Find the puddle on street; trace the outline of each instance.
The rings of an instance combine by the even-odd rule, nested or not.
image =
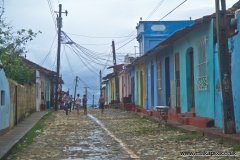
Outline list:
[[[126,147],[126,145],[121,141],[123,140],[119,139],[116,137],[106,128],[105,127],[99,120],[90,114],[87,115],[94,121],[100,125],[108,134],[109,135],[118,142],[119,142],[119,143],[122,147],[131,157],[132,158],[139,158],[136,154]]]
[[[75,141],[75,146],[71,146],[69,143],[70,146],[64,147],[63,152],[64,152],[70,157],[65,160],[72,159],[80,159],[78,160],[85,159],[93,160],[98,159],[119,159],[121,156],[126,157],[128,152],[129,155],[131,155],[127,157],[138,158],[137,156],[128,149],[126,147],[121,140],[117,139],[114,135],[109,132],[99,120],[92,116],[92,115],[88,114],[89,117],[99,125],[96,125],[94,129],[88,130],[84,130],[84,129],[81,131],[89,134],[86,136],[69,136],[70,140]],[[76,140],[77,142],[78,145],[76,145]],[[108,136],[110,135],[111,137]],[[80,157],[82,158],[77,158]]]

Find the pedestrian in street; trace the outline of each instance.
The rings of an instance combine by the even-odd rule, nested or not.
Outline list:
[[[68,114],[68,108],[70,108],[69,103],[70,105],[70,98],[69,91],[67,91],[63,98],[64,98],[64,106],[66,113],[67,116]]]
[[[76,103],[75,102],[76,105],[77,113],[79,116],[80,104],[81,103],[80,94],[77,94],[77,97],[75,101]]]
[[[70,108],[70,112],[71,112],[72,106],[72,95],[70,95],[70,105],[69,103]]]
[[[84,115],[87,115],[87,99],[86,95],[83,95],[82,104],[83,102]]]
[[[104,107],[105,99],[101,93],[98,103],[101,114],[103,114],[104,110]]]

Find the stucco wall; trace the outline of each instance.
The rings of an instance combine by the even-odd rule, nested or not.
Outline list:
[[[145,94],[145,86],[144,88],[145,83],[144,79],[145,75],[145,65],[143,61],[140,65],[140,82],[139,83],[141,83],[141,75],[142,77],[142,85],[140,84],[140,92],[141,90],[140,95],[140,106],[144,108],[144,104]],[[142,98],[141,96],[142,93]],[[142,72],[142,76],[141,74]]]
[[[187,50],[192,47],[193,48],[194,56],[194,84],[195,96],[194,94],[195,100],[195,107],[196,115],[205,117],[214,118],[214,64],[213,59],[214,55],[213,44],[213,19],[211,22],[189,33],[185,36],[176,41],[173,46],[174,50],[174,54],[179,52],[180,60],[180,101],[181,112],[187,112],[189,111],[189,107],[188,96],[186,91],[188,90],[188,84],[187,75],[188,71],[187,62]],[[194,45],[195,40],[203,36],[204,35],[208,36],[207,37],[206,45],[207,65],[207,76],[208,82],[207,80],[208,85],[207,89],[198,91],[196,89],[196,73],[198,72],[196,66],[197,60],[195,57],[197,56],[196,52],[195,43]]]
[[[1,134],[1,130],[7,129],[10,125],[10,117],[12,110],[11,112],[10,101],[10,97],[9,86],[7,78],[6,78],[4,70],[2,70],[4,69],[0,70],[0,99],[1,97],[1,91],[4,91],[5,93],[5,104],[3,105],[1,105],[1,98],[0,101],[0,132]],[[1,65],[1,61],[0,63]]]
[[[119,83],[119,98],[121,103],[122,101],[123,96],[124,92],[123,90],[124,88],[124,84],[123,86],[124,80],[123,82],[124,74],[122,73],[118,75]]]
[[[135,102],[135,97],[134,96],[135,92],[136,91],[132,90],[132,86],[135,85],[131,83],[133,82],[131,81],[134,76],[134,81],[135,79],[135,68],[133,68],[129,70],[130,80],[130,90],[129,88],[130,92],[131,96],[132,95],[131,99],[132,98],[131,100],[134,104]],[[135,88],[135,87],[134,86],[134,88]]]
[[[152,55],[145,59],[145,67],[147,67],[148,73],[147,77],[148,77],[147,81],[148,85],[147,94],[147,99],[145,99],[145,102],[144,107],[147,109],[151,109],[155,107],[156,105],[156,55]],[[152,66],[153,66],[153,74],[151,71]],[[152,103],[152,99],[153,97],[153,101]],[[152,91],[153,88],[153,93]],[[152,61],[152,64],[151,63]]]
[[[135,98],[135,103],[136,105],[140,105],[140,82],[139,84],[140,80],[140,75],[139,77],[140,73],[140,68],[138,63],[136,66],[135,64],[134,76],[135,74],[135,85],[134,90],[135,88],[134,93],[135,91],[134,97],[135,95],[134,100]]]
[[[36,111],[36,89],[34,84],[30,85],[26,84],[24,86],[17,83],[12,80],[8,79],[9,86],[10,90],[10,97],[11,115],[10,119],[11,125],[9,126],[13,127],[14,125],[15,114],[16,104],[16,95],[17,95],[17,120],[18,122],[21,121],[27,116],[31,113]],[[15,89],[16,86],[17,88],[17,94],[16,94]]]
[[[160,59],[161,63],[161,84],[162,88],[159,90],[157,90],[157,95],[156,97],[158,98],[157,100],[157,104],[158,106],[162,106],[167,105],[166,98],[166,87],[165,70],[166,70],[165,65],[165,60],[168,56],[169,58],[169,67],[170,75],[169,73],[170,81],[170,90],[171,88],[171,80],[175,79],[174,78],[174,67],[173,54],[173,50],[172,45],[171,45],[157,53],[157,63]],[[171,97],[171,93],[170,91],[170,95]],[[155,88],[157,89],[157,87]]]

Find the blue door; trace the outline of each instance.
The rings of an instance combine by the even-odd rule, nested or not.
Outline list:
[[[166,104],[167,106],[170,99],[170,95],[171,97],[170,92],[170,72],[169,61],[169,57],[168,57],[166,58],[165,59],[165,78],[166,92],[166,102],[165,100]]]
[[[149,107],[152,107],[148,109],[150,109],[154,108],[154,67],[155,66],[151,65],[151,106]]]
[[[134,77],[131,77],[131,88],[132,100],[133,104],[135,100],[135,98],[134,100],[135,92],[135,86]]]

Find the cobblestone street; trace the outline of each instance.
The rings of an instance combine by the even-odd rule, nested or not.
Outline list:
[[[133,159],[131,158],[152,160],[153,159],[239,159],[239,151],[236,157],[220,157],[214,156],[210,157],[202,156],[195,157],[187,156],[181,156],[180,152],[189,151],[198,152],[203,151],[226,152],[231,152],[233,147],[220,144],[206,138],[195,138],[191,139],[187,138],[183,139],[177,139],[180,137],[190,137],[192,136],[172,128],[168,128],[162,129],[158,128],[158,123],[149,119],[130,112],[121,111],[116,109],[106,109],[104,114],[100,116],[100,111],[97,109],[88,109],[88,116],[83,115],[82,109],[79,116],[76,111],[70,112],[68,116],[66,116],[64,111],[61,110],[53,113],[51,117],[47,120],[43,131],[35,138],[35,142],[33,144],[26,147],[23,152],[18,153],[18,159],[77,159],[88,159],[92,160],[99,159]]]

